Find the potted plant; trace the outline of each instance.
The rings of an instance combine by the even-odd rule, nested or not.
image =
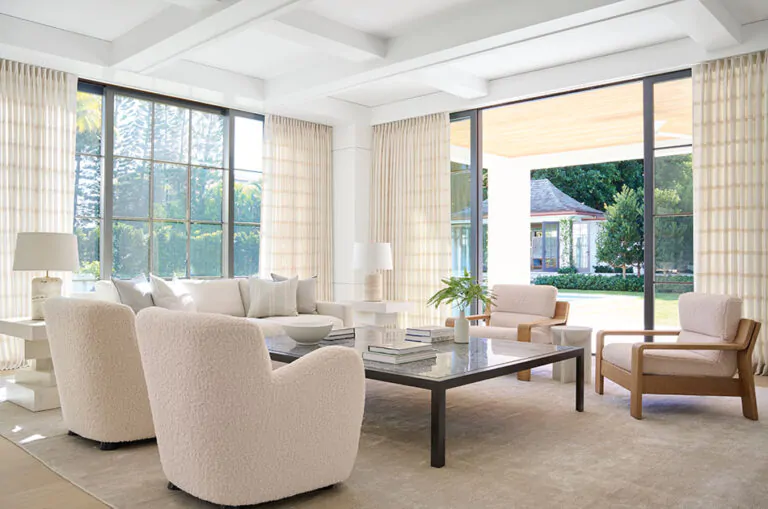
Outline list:
[[[494,299],[493,294],[482,284],[473,279],[466,270],[463,276],[453,276],[441,280],[445,287],[438,291],[429,299],[428,304],[438,307],[442,304],[448,304],[459,308],[460,312],[459,317],[454,320],[454,342],[459,343],[467,343],[469,339],[469,323],[464,311],[476,300],[485,307],[490,306]]]

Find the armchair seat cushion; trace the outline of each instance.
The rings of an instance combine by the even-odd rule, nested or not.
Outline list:
[[[516,327],[477,326],[470,326],[468,334],[472,337],[476,337],[494,339],[502,339],[514,341],[518,341],[518,331]],[[548,344],[552,343],[550,330],[543,328],[536,327],[531,329],[531,342]]]
[[[647,350],[644,355],[643,370],[644,374],[655,375],[690,376],[733,377],[736,370],[736,353],[732,351],[722,351],[717,361],[697,351],[679,350]],[[633,343],[612,343],[604,346],[602,354],[603,360],[631,373],[632,353]]]

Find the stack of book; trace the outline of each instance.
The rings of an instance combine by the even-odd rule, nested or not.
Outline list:
[[[325,338],[325,340],[332,341],[340,340],[355,339],[355,330],[352,326],[351,328],[345,328],[332,330]]]
[[[427,343],[433,343],[452,340],[454,337],[454,330],[452,327],[438,326],[423,326],[421,327],[410,328],[406,329],[406,340]]]
[[[403,341],[399,341],[392,344],[382,345],[368,345],[368,351],[363,352],[363,358],[366,360],[392,364],[400,364],[431,359],[436,358],[436,351],[429,345]]]

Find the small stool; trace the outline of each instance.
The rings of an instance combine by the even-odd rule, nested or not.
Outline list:
[[[592,352],[592,328],[588,327],[561,325],[561,326],[551,326],[553,344],[557,345],[581,347],[584,349],[584,378],[585,384],[591,383],[591,379],[592,364],[591,360]],[[571,359],[554,363],[553,366],[552,379],[559,380],[563,383],[570,383],[576,381],[576,359]]]

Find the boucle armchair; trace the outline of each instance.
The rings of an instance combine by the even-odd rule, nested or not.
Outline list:
[[[45,302],[46,329],[56,376],[63,419],[71,434],[99,442],[101,450],[111,450],[123,443],[151,438],[155,436],[147,391],[137,344],[134,312],[126,305],[98,301],[66,298],[53,298]]]
[[[202,500],[227,506],[259,504],[334,485],[347,479],[351,473],[357,454],[364,406],[365,380],[361,355],[353,349],[337,346],[324,347],[274,371],[260,327],[247,320],[205,313],[186,313],[149,307],[137,315],[137,327],[140,353],[145,373],[156,431],[161,464],[171,489],[179,489]]]
[[[494,286],[491,292],[494,296],[493,304],[482,314],[466,317],[471,321],[479,320],[485,322],[485,326],[470,326],[469,335],[475,337],[512,340],[521,342],[552,343],[551,326],[567,324],[570,303],[563,301],[557,301],[557,288],[546,285],[522,285],[500,284]],[[530,371],[518,372],[518,380],[530,381]],[[455,318],[448,318],[446,326],[453,326]]]
[[[599,394],[604,393],[604,377],[631,391],[630,414],[637,419],[642,419],[642,394],[662,394],[732,396],[741,397],[743,414],[747,419],[758,420],[758,413],[752,364],[752,353],[762,324],[753,320],[741,318],[742,300],[728,296],[687,293],[679,297],[680,331],[598,331],[597,338],[595,391]],[[675,343],[616,343],[605,345],[604,340],[607,335],[632,336],[676,336]]]

